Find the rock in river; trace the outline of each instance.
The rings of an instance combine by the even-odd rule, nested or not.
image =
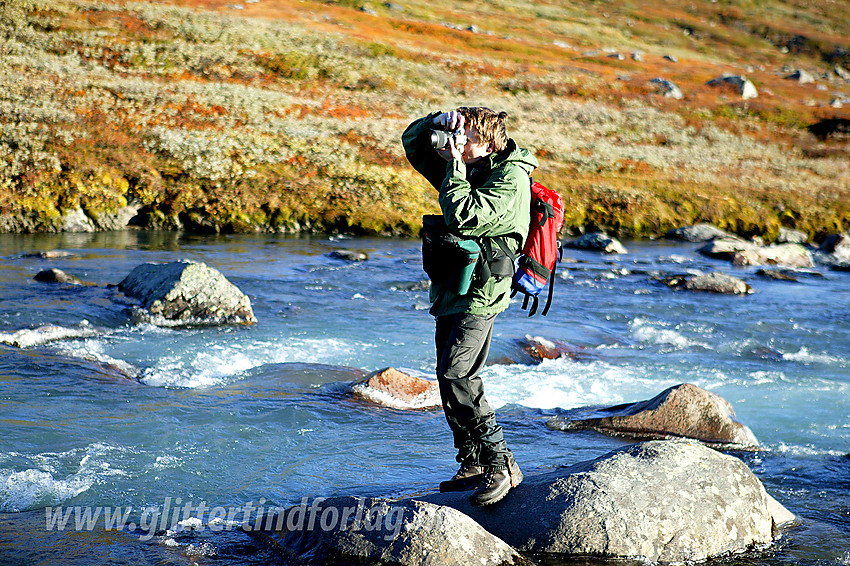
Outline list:
[[[86,285],[83,281],[78,278],[67,273],[59,269],[53,268],[40,271],[35,275],[33,279],[40,282],[49,283],[79,285]]]
[[[624,254],[628,251],[618,240],[600,232],[586,234],[575,240],[564,244],[567,247],[580,249],[584,249],[600,251],[604,253],[620,253]]]
[[[385,406],[401,409],[426,409],[437,408],[441,406],[440,394],[436,381],[412,376],[394,368],[388,367],[368,375],[364,379],[354,383],[351,388],[351,393],[355,396]]]
[[[641,438],[687,437],[725,448],[746,449],[758,449],[758,440],[749,428],[736,420],[734,410],[728,401],[717,395],[691,384],[685,383],[667,389],[652,399],[593,410],[569,417],[555,417],[548,422],[548,427],[563,430],[592,429],[608,434]]]
[[[693,291],[700,291],[724,294],[749,294],[753,292],[752,287],[742,280],[722,273],[715,272],[707,274],[693,275],[692,274],[672,276],[664,279],[665,284],[674,289],[683,289]]]
[[[794,516],[768,494],[759,480],[741,460],[689,440],[661,440],[630,445],[593,460],[539,475],[530,475],[498,505],[476,509],[469,504],[469,492],[432,494],[420,499],[457,509],[470,516],[488,531],[523,552],[626,558],[665,563],[696,562],[769,544],[778,532],[777,526],[793,521]]]
[[[337,497],[329,499],[317,498],[310,503],[290,508],[271,517],[264,530],[251,531],[254,535],[280,550],[288,557],[297,561],[321,566],[341,564],[392,564],[402,566],[465,566],[471,564],[489,566],[532,565],[506,543],[487,531],[465,514],[452,508],[414,500],[407,500],[394,502],[354,497]]]
[[[166,264],[147,263],[137,266],[117,287],[128,297],[139,299],[155,322],[159,317],[180,324],[250,324],[256,322],[249,298],[219,272],[203,263],[184,261],[179,261]]]
[[[712,225],[707,223],[700,223],[694,225],[682,227],[668,231],[666,237],[670,239],[675,239],[692,242],[705,242],[719,239],[738,240],[738,237]]]

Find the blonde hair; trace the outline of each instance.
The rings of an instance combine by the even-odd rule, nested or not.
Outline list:
[[[506,130],[506,124],[507,112],[496,112],[489,108],[485,107],[461,107],[456,110],[464,117],[467,126],[474,126],[482,142],[488,144],[492,143],[496,152],[501,151],[507,146],[508,138]]]

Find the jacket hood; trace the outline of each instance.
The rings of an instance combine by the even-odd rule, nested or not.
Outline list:
[[[527,149],[518,147],[515,141],[511,138],[504,149],[499,152],[495,152],[488,157],[491,169],[499,168],[509,163],[515,163],[522,167],[529,175],[538,167],[539,163],[536,157]]]

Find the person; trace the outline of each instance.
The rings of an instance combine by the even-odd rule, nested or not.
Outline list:
[[[434,112],[410,124],[403,134],[402,141],[408,162],[438,190],[443,220],[449,232],[482,243],[486,249],[507,249],[516,258],[528,234],[530,222],[530,174],[538,165],[536,157],[506,136],[506,112],[497,113],[487,107],[462,107],[448,112]],[[452,285],[432,280],[430,291],[431,313],[435,318],[436,371],[443,408],[452,433],[460,469],[451,479],[440,484],[441,491],[476,489],[469,499],[473,505],[487,505],[502,500],[511,489],[522,481],[522,473],[505,441],[502,429],[485,397],[480,372],[488,357],[495,316],[509,306],[513,271],[512,257],[509,272],[476,280],[465,294],[460,294]],[[432,130],[463,131],[467,140],[450,137],[447,147],[435,149],[431,141]]]

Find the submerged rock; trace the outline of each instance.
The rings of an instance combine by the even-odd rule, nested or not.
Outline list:
[[[667,231],[665,238],[674,239],[692,242],[706,242],[720,239],[727,240],[741,240],[736,236],[723,230],[707,223],[701,223],[693,225],[681,227]]]
[[[470,516],[488,531],[523,552],[589,555],[610,558],[627,558],[665,563],[696,562],[772,543],[778,526],[794,521],[794,516],[768,494],[759,480],[741,460],[689,440],[667,440],[639,443],[613,451],[597,459],[536,476],[526,473],[524,482],[510,492],[501,504],[483,508],[471,507],[467,492],[433,494],[419,499],[457,509]]]
[[[83,281],[76,277],[68,274],[60,269],[54,268],[40,271],[35,275],[33,279],[42,283],[81,285],[86,285]]]
[[[399,409],[429,409],[441,407],[441,401],[438,385],[435,381],[409,375],[394,368],[388,367],[369,374],[364,379],[353,384],[351,388],[351,395],[381,405]]]
[[[798,279],[792,275],[789,274],[784,271],[773,269],[759,269],[756,274],[767,279],[777,280],[781,281],[798,282]]]
[[[576,430],[591,429],[611,435],[645,438],[687,437],[725,448],[746,449],[757,449],[760,444],[749,428],[736,420],[732,405],[720,396],[691,384],[685,383],[667,389],[651,399],[594,410],[588,413],[565,418],[556,416],[547,423],[550,428],[562,430]]]
[[[717,272],[707,274],[693,275],[692,274],[672,276],[664,279],[664,283],[675,290],[683,289],[693,291],[697,291],[710,292],[724,294],[749,294],[753,292],[753,288],[741,279]]]
[[[626,248],[617,240],[601,232],[595,232],[584,235],[573,241],[563,244],[567,247],[580,249],[584,249],[600,251],[604,253],[628,253]]]
[[[139,299],[149,315],[153,315],[152,321],[157,323],[161,319],[179,324],[251,324],[256,322],[249,298],[219,272],[203,263],[184,261],[179,261],[166,264],[147,263],[136,267],[117,287],[128,297]]]
[[[328,256],[334,259],[338,259],[346,261],[355,262],[365,261],[368,260],[368,256],[366,253],[349,250],[336,250],[329,253]]]
[[[467,515],[452,508],[415,500],[391,501],[353,497],[338,497],[329,499],[318,498],[311,503],[285,510],[271,517],[269,528],[250,532],[283,552],[287,557],[314,565],[359,564],[391,564],[403,566],[465,566],[471,564],[489,566],[532,565],[525,558],[503,541],[488,532]]]

